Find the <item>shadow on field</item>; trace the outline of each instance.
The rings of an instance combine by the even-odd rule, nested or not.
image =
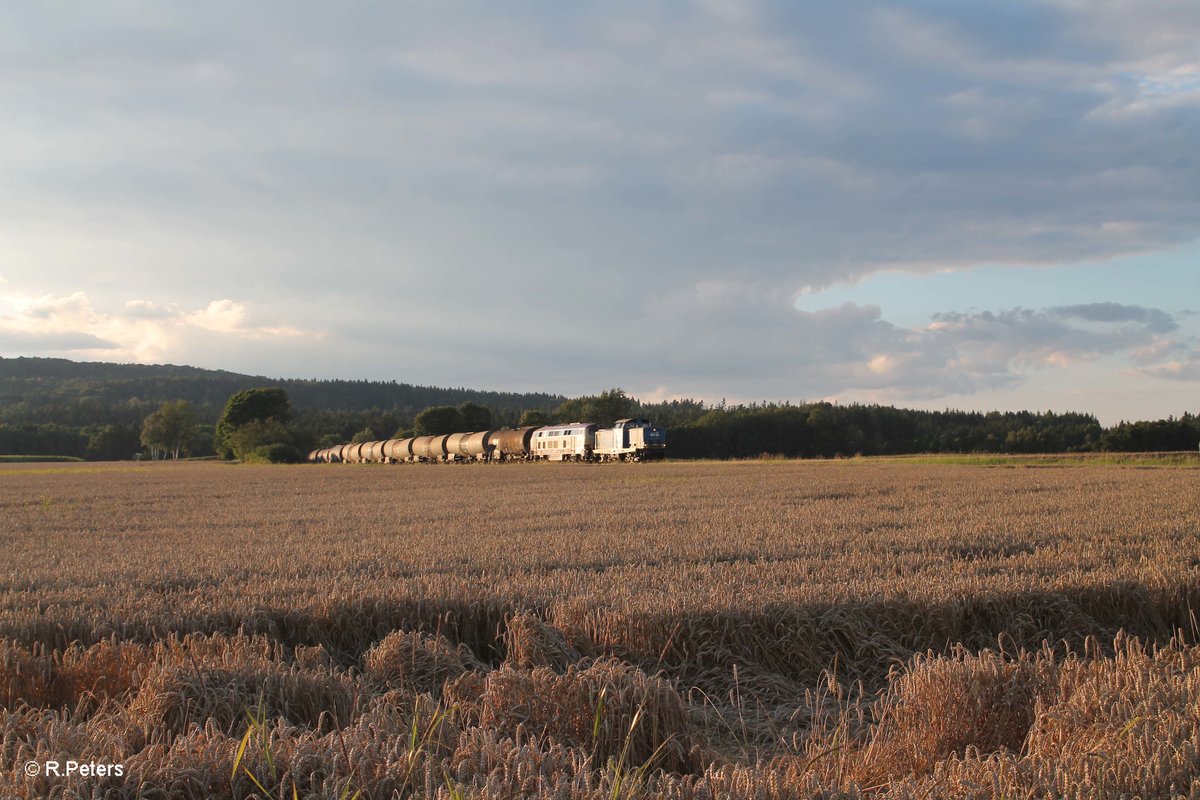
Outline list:
[[[58,624],[42,620],[0,631],[0,715],[9,767],[0,765],[0,797],[221,798],[271,797],[464,798],[739,800],[969,796],[980,786],[995,786],[1000,796],[1101,796],[1114,788],[1127,796],[1165,796],[1196,776],[1194,698],[1200,663],[1191,611],[1198,588],[1157,589],[1130,583],[1095,589],[1002,595],[938,604],[892,602],[765,608],[758,614],[658,615],[576,606],[531,609],[517,602],[469,603],[386,599],[330,605],[321,613],[247,613],[98,624],[81,618]],[[54,758],[124,764],[126,775],[62,781],[20,769],[28,761]]]
[[[1109,642],[1119,630],[1152,643],[1165,643],[1174,636],[1196,639],[1195,609],[1200,605],[1200,586],[1152,587],[1132,582],[1037,593],[1022,592],[965,597],[942,603],[887,601],[764,607],[759,613],[656,614],[585,605],[532,606],[518,598],[488,602],[377,598],[330,604],[316,612],[277,611],[267,608],[192,616],[122,621],[88,618],[32,619],[0,627],[0,636],[20,645],[52,651],[113,639],[143,644],[193,633],[262,635],[290,650],[318,645],[342,668],[359,663],[364,652],[395,630],[436,634],[466,648],[483,664],[494,666],[507,659],[507,622],[519,611],[529,611],[561,631],[568,645],[584,656],[615,656],[649,670],[661,669],[683,686],[711,691],[728,691],[732,681],[761,681],[787,695],[821,680],[826,671],[834,671],[839,680],[864,682],[869,688],[883,685],[891,667],[923,652],[948,653],[958,645],[974,652],[1004,642],[1006,648],[1036,650],[1046,643],[1079,649],[1089,637]]]

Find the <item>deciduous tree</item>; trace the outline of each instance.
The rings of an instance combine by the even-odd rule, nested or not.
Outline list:
[[[261,387],[238,392],[230,397],[216,426],[215,443],[218,453],[227,458],[232,458],[234,454],[231,438],[239,428],[253,421],[276,421],[282,426],[290,420],[292,415],[290,402],[286,393],[281,387]]]
[[[484,431],[492,428],[492,412],[488,408],[467,400],[458,407],[458,411],[463,431]]]
[[[168,456],[177,460],[187,441],[196,426],[197,418],[189,403],[184,400],[164,402],[159,409],[144,419],[140,438],[143,445],[150,449],[151,457],[156,459]]]
[[[458,409],[452,406],[437,406],[427,408],[418,414],[414,421],[414,433],[419,436],[440,435],[464,431],[462,420]]]

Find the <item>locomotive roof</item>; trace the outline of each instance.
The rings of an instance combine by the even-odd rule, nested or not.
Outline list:
[[[538,429],[539,432],[548,432],[560,430],[575,429],[582,429],[595,426],[595,423],[574,422],[576,423],[549,425]]]

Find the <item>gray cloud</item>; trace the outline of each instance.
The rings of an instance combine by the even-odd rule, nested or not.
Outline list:
[[[1157,333],[1170,333],[1179,327],[1171,315],[1159,309],[1150,309],[1134,305],[1125,305],[1113,302],[1106,302],[1057,307],[1052,309],[1050,313],[1063,318],[1075,318],[1087,321],[1100,322],[1133,322],[1144,323],[1147,330]]]
[[[50,207],[70,216],[101,208],[115,226],[136,211],[151,228],[198,238],[211,229],[268,253],[254,269],[278,281],[290,270],[317,286],[328,285],[326,264],[343,259],[362,277],[388,280],[369,256],[388,252],[394,276],[408,286],[431,261],[443,272],[479,276],[483,266],[528,278],[591,279],[599,263],[619,273],[723,275],[736,266],[793,285],[820,285],[886,266],[943,266],[995,261],[1050,262],[1146,251],[1195,237],[1200,195],[1193,149],[1200,113],[1170,81],[1195,58],[1181,30],[1200,34],[1200,24],[1189,10],[1095,14],[1066,4],[995,9],[876,5],[821,9],[766,3],[729,13],[697,7],[545,12],[544,7],[331,10],[301,4],[283,19],[236,4],[132,15],[96,8],[66,20],[49,9],[20,9],[3,97],[24,112],[5,138],[32,157],[8,165],[10,197],[41,216]],[[213,258],[211,276],[229,279],[237,270]],[[1134,16],[1144,41],[1127,35]],[[1177,42],[1164,51],[1138,41]],[[81,124],[60,124],[68,107]]]
[[[1187,346],[1162,336],[1163,329],[1173,329],[1172,316],[1158,309],[1123,306],[1089,306],[937,313],[926,327],[905,328],[885,320],[879,307],[852,304],[810,312],[798,311],[783,297],[764,290],[698,286],[659,308],[673,334],[661,344],[672,353],[669,373],[691,377],[693,390],[709,396],[719,387],[708,376],[721,374],[727,392],[744,398],[771,397],[871,396],[890,401],[972,394],[1021,386],[1033,372],[1058,370],[1111,356],[1136,365],[1146,374],[1167,377],[1161,364]]]
[[[1114,304],[1053,306],[1032,288],[1028,310],[939,315],[929,330],[894,325],[873,305],[796,312],[795,293],[887,269],[929,270],[989,263],[1058,263],[1159,251],[1200,236],[1200,90],[1194,42],[1200,39],[1200,5],[1056,2],[1012,4],[618,4],[595,8],[533,4],[290,5],[287,15],[235,2],[169,7],[92,4],[65,15],[51,6],[26,5],[0,12],[4,126],[0,128],[0,203],[8,285],[32,295],[86,291],[105,308],[146,297],[122,316],[149,321],[233,296],[282,328],[328,331],[321,342],[261,341],[232,351],[198,335],[180,340],[170,358],[275,374],[367,375],[445,384],[588,391],[617,382],[718,396],[812,397],[852,388],[925,396],[1011,385],[1049,359],[1085,359],[1149,348],[1179,322],[1161,310]]]

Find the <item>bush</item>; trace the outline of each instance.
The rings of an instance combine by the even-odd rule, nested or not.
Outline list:
[[[275,443],[257,446],[241,456],[244,463],[299,463],[304,460],[305,456],[299,449],[292,445],[284,443]]]

